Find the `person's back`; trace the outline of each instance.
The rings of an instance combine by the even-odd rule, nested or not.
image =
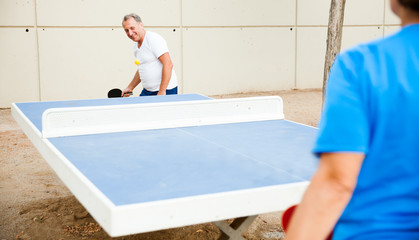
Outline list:
[[[319,128],[319,135],[313,151],[320,156],[319,166],[310,184],[289,225],[286,239],[325,239],[332,230],[334,239],[419,239],[419,142],[416,138],[419,134],[419,66],[419,0],[390,0],[392,10],[400,17],[403,28],[396,34],[367,44],[361,45],[344,52],[336,58],[329,76],[324,107]]]
[[[328,85],[327,104],[340,106],[332,107],[333,113],[329,112],[327,121],[321,122],[328,125],[326,130],[340,135],[342,139],[339,145],[346,146],[346,151],[361,151],[366,153],[358,179],[358,183],[351,199],[335,228],[334,234],[339,240],[353,237],[369,239],[387,238],[400,239],[419,239],[419,140],[415,139],[419,136],[419,129],[417,125],[419,121],[419,23],[402,28],[400,32],[392,36],[348,50],[337,58]],[[328,134],[322,134],[314,151],[319,152],[326,151],[322,148],[328,140]],[[342,103],[342,95],[347,95],[351,104]]]

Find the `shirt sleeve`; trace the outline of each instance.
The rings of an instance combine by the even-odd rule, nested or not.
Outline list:
[[[154,55],[158,58],[165,53],[170,51],[169,50],[167,44],[167,43],[163,37],[158,34],[154,34],[152,35],[151,44],[151,49]]]
[[[314,153],[318,155],[324,152],[357,152],[366,153],[368,149],[369,138],[370,132],[369,128],[366,104],[366,96],[364,96],[362,87],[365,81],[363,78],[363,62],[362,53],[349,54],[347,53],[337,56],[330,72],[326,92],[324,106],[319,127],[319,134],[313,150]]]

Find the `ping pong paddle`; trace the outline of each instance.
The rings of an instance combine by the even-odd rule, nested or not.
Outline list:
[[[297,206],[298,205],[294,205],[286,209],[281,218],[281,224],[285,234],[288,229],[289,224],[292,216]],[[333,235],[333,232],[331,232],[326,239],[327,240],[331,240]]]
[[[117,88],[115,88],[110,90],[109,90],[108,94],[108,98],[112,98],[121,97],[122,93],[122,90]],[[126,94],[132,95],[132,92],[127,92]]]

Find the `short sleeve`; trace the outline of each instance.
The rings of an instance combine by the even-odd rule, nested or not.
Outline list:
[[[169,52],[169,50],[167,44],[167,43],[163,37],[158,34],[155,33],[151,35],[150,43],[153,54],[158,58],[165,53]]]
[[[319,134],[313,152],[317,154],[325,152],[358,152],[365,153],[368,151],[369,135],[370,131],[369,128],[366,104],[366,96],[363,96],[363,67],[362,54],[358,52],[359,53],[345,54],[337,56],[329,75],[326,92],[324,106],[319,126]]]

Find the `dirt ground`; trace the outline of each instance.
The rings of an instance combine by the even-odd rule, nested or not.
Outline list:
[[[219,229],[210,223],[134,235],[117,238],[112,238],[107,235],[60,180],[34,147],[11,116],[10,109],[0,109],[0,240],[23,239],[47,239],[56,240],[85,239],[89,240],[98,239],[155,239],[194,240],[217,239],[220,235]],[[284,111],[286,119],[314,126],[318,124],[322,102],[322,94],[320,90],[294,90],[288,91],[266,92],[211,96],[215,98],[229,98],[253,96],[278,95],[284,99]],[[245,238],[250,240],[269,239],[282,239],[284,235],[280,226],[281,212],[259,215],[244,234]]]

